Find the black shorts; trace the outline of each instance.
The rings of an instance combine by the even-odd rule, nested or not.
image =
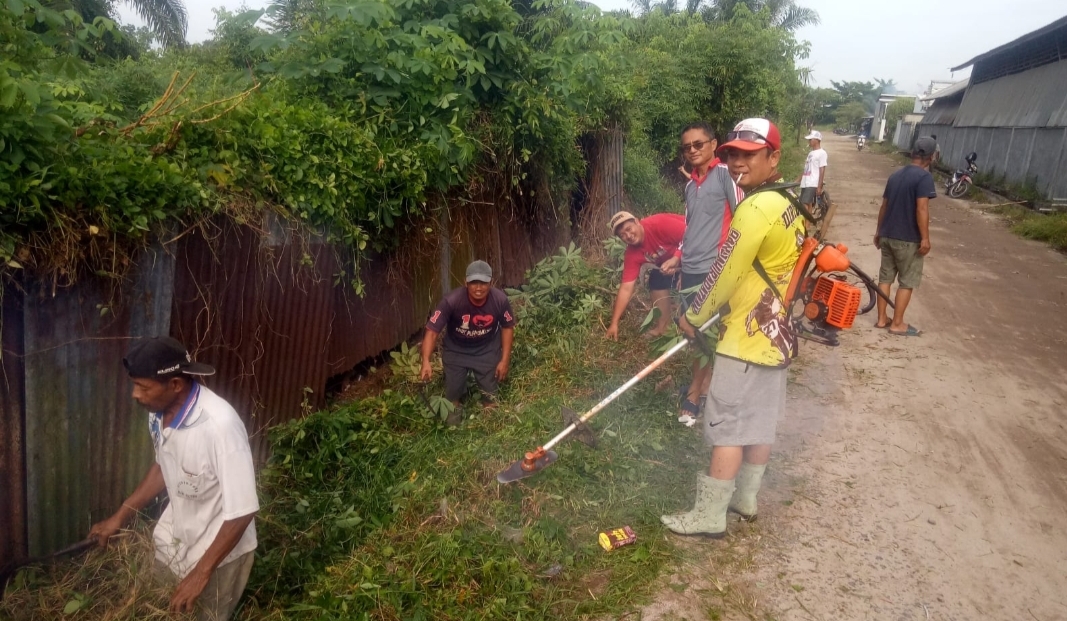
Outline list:
[[[682,292],[682,303],[680,311],[683,314],[688,311],[689,307],[699,290],[699,286],[706,280],[708,274],[693,274],[682,272],[680,278],[679,288]],[[688,293],[684,291],[696,287],[698,288]]]
[[[673,276],[665,274],[657,268],[651,268],[648,273],[648,287],[650,291],[665,290],[671,290],[676,288],[677,282],[677,276]]]

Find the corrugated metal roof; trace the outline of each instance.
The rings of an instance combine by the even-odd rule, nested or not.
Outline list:
[[[921,123],[927,125],[952,125],[955,119],[960,106],[960,101],[953,99],[942,99],[934,102],[926,112]]]
[[[1017,47],[1056,30],[1063,27],[1067,27],[1067,16],[1055,21],[1040,29],[1033,31],[1014,40],[977,56],[962,64],[950,70],[954,72],[1010,51]]]
[[[962,95],[970,83],[970,79],[968,78],[951,85],[943,89],[937,91],[926,97],[922,98],[923,101],[933,101],[957,95]]]
[[[1064,87],[1067,82],[1067,61],[1059,61],[1020,73],[1005,76],[970,86],[967,90],[956,116],[955,125],[961,127],[1067,127],[1067,91]]]
[[[4,297],[0,301],[0,534],[0,566],[7,560],[25,557],[27,553],[25,499],[25,472],[24,467],[25,451],[23,421],[24,374],[23,359],[24,350],[23,335],[23,295],[15,286],[5,283],[0,293]]]

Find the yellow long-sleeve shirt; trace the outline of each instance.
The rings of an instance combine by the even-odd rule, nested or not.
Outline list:
[[[795,351],[796,339],[781,300],[752,265],[757,258],[781,294],[785,296],[805,237],[804,219],[786,197],[775,191],[753,193],[738,206],[725,242],[704,283],[687,312],[686,318],[693,326],[700,326],[717,311],[723,311],[716,354],[763,366],[774,367],[787,367]]]

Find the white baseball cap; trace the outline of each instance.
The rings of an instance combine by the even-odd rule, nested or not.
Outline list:
[[[821,141],[822,137],[821,132],[816,130],[812,130],[805,138],[807,140],[813,139]]]

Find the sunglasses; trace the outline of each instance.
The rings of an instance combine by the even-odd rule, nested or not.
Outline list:
[[[691,150],[700,151],[706,146],[713,141],[694,141],[690,143],[686,143],[681,145],[681,151],[684,153],[688,152]]]
[[[727,143],[737,140],[767,145],[768,143],[765,137],[754,131],[739,131],[727,133]]]

